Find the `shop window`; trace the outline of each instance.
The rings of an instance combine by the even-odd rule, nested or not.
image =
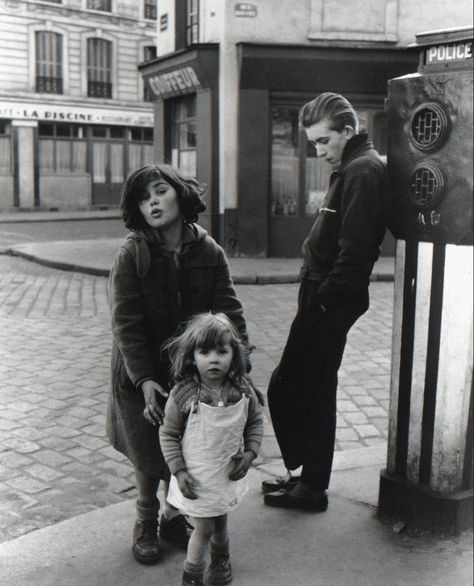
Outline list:
[[[38,126],[39,146],[39,164],[40,172],[45,174],[50,173],[82,173],[86,172],[86,157],[87,147],[84,129],[82,126],[56,123],[46,123],[40,122]]]
[[[180,168],[182,172],[191,176],[196,176],[196,97],[193,95],[177,99],[172,102],[171,125],[171,156],[172,164]]]
[[[186,34],[187,46],[195,44],[199,42],[199,0],[187,0]]]
[[[153,133],[153,129],[149,128],[130,128],[130,140],[128,148],[128,166],[127,173],[130,174],[130,173],[146,164],[153,164],[154,160]]]
[[[110,129],[110,137],[114,139],[123,139],[125,135],[125,129],[124,127],[116,126],[118,127],[112,126]]]
[[[327,192],[332,167],[317,157],[315,149],[308,144],[304,130],[298,128],[299,106],[276,106],[272,107],[271,184],[271,215],[276,216],[312,216],[316,214]],[[386,152],[386,116],[382,110],[374,108],[356,109],[359,120],[359,131],[368,133],[376,148],[383,156]]]
[[[271,209],[272,215],[283,216],[297,215],[298,210],[299,174],[298,133],[298,112],[297,108],[275,107],[272,110],[272,177],[271,184],[272,194]]]
[[[0,120],[0,174],[10,174],[12,171],[12,147],[11,126],[9,121],[4,120]]]
[[[153,128],[145,128],[138,127],[130,129],[130,141],[138,141],[153,142]]]
[[[112,42],[99,38],[89,38],[87,46],[87,61],[88,83],[88,97],[103,98],[112,98]]]
[[[156,45],[144,46],[144,61],[151,60],[157,56]],[[144,101],[152,102],[154,95],[146,81],[143,81],[144,87],[143,91]]]
[[[107,134],[107,127],[98,125],[94,125],[93,127],[92,125],[92,136],[96,138],[106,138]]]
[[[321,206],[328,189],[330,176],[332,171],[332,167],[322,159],[317,158],[315,148],[308,145],[304,170],[305,175],[304,179],[305,187],[304,200],[305,204],[305,214],[310,216],[315,215]]]
[[[93,10],[105,12],[111,12],[112,10],[112,0],[88,0],[87,3],[87,7],[89,10]]]
[[[41,93],[62,94],[63,90],[62,59],[62,35],[47,31],[37,31],[35,35],[36,77],[36,91]]]
[[[143,140],[146,141],[153,142],[154,136],[153,129],[151,128],[144,128],[143,131]]]
[[[153,20],[157,20],[157,0],[144,0],[144,18],[147,19]]]

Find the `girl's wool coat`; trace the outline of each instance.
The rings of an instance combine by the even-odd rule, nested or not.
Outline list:
[[[143,415],[145,404],[140,384],[149,379],[155,380],[168,391],[170,387],[169,362],[160,349],[169,336],[175,335],[179,325],[195,314],[209,311],[225,313],[234,323],[246,343],[247,339],[246,326],[241,305],[236,296],[224,250],[198,225],[185,225],[182,251],[178,254],[167,251],[158,242],[152,242],[143,234],[131,233],[120,248],[114,261],[110,277],[110,297],[113,340],[111,362],[112,367],[107,420],[107,432],[112,445],[127,456],[136,469],[151,476],[168,479],[169,472],[164,462],[159,444],[158,429],[146,421]]]

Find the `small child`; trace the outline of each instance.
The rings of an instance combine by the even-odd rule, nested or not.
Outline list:
[[[263,436],[263,417],[258,397],[250,380],[246,375],[247,359],[243,344],[232,322],[223,313],[213,314],[198,314],[189,321],[184,332],[166,344],[172,363],[172,375],[177,383],[171,391],[166,405],[164,421],[160,429],[160,441],[165,460],[172,474],[168,497],[168,502],[191,517],[194,530],[189,541],[182,582],[183,586],[203,586],[206,550],[209,543],[211,559],[207,581],[209,585],[229,584],[232,580],[227,523],[227,513],[235,509],[246,490],[244,479],[252,462],[257,456]]]

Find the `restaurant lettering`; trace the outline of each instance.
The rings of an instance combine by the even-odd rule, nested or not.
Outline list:
[[[171,72],[165,73],[148,78],[148,84],[156,96],[160,96],[166,94],[177,94],[186,92],[192,89],[196,89],[200,88],[200,83],[195,71],[192,67],[188,66]]]
[[[59,106],[52,108],[50,104],[44,105],[2,101],[0,101],[0,118],[6,118],[55,122],[56,121],[78,123],[102,124],[140,126],[145,126],[149,127],[153,126],[153,116],[152,111],[148,112],[115,110],[103,108],[73,108],[65,106]]]

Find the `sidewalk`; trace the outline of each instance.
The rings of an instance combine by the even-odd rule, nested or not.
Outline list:
[[[270,508],[263,505],[259,487],[264,478],[281,473],[281,461],[275,449],[275,457],[259,458],[249,474],[250,492],[230,519],[230,532],[235,586],[421,586],[472,586],[472,533],[467,532],[458,537],[442,538],[412,533],[409,526],[399,534],[394,531],[391,523],[382,523],[376,516],[380,470],[385,467],[386,444],[336,451],[329,495],[329,510],[323,514],[302,513]],[[151,567],[141,566],[133,560],[130,550],[134,511],[134,499],[128,499],[68,519],[0,544],[0,586],[130,586],[179,586],[184,554],[164,546],[162,563]],[[9,252],[51,267],[106,276],[121,239],[22,244],[10,247]],[[296,282],[301,261],[297,259],[229,259],[236,284],[279,283]],[[376,264],[372,279],[377,280],[393,280],[393,258],[383,257]],[[378,326],[375,322],[357,334],[364,339]],[[31,295],[35,295],[36,287],[25,280],[25,287]],[[35,320],[36,312],[28,313],[30,327]],[[266,305],[271,292],[269,287],[265,295]],[[75,355],[80,355],[80,349],[70,348]],[[357,379],[357,372],[350,370],[352,379]],[[52,328],[52,315],[45,328]],[[87,476],[87,487],[94,481]],[[361,362],[358,354],[352,360]],[[84,326],[91,327],[87,319]]]
[[[252,469],[249,475],[250,490],[237,511],[231,515],[229,523],[235,586],[444,586],[448,584],[467,586],[472,585],[472,562],[471,535],[467,533],[457,538],[435,540],[427,536],[410,537],[402,532],[398,534],[375,517],[379,472],[384,463],[385,447],[376,447],[338,453],[335,457],[333,477],[329,494],[330,504],[327,513],[319,514],[287,511],[263,506],[259,483],[273,470]],[[127,586],[131,584],[172,586],[180,584],[184,553],[164,547],[162,563],[151,567],[141,566],[134,561],[130,552],[131,531],[134,520],[134,505],[131,500],[81,515],[0,545],[0,584],[6,586]]]
[[[93,275],[108,276],[115,254],[123,239],[96,239],[92,240],[80,240],[41,242],[15,245],[7,248],[7,253],[20,256],[28,260],[61,270],[70,270]],[[298,281],[301,259],[297,258],[289,259],[267,258],[229,258],[232,277],[235,284],[261,284],[294,283]],[[394,267],[394,257],[380,257],[374,268],[371,279],[378,281],[393,281]]]

